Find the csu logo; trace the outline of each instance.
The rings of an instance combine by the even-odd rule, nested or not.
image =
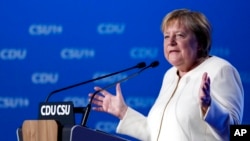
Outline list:
[[[28,107],[30,102],[29,103],[29,99],[25,98],[13,97],[0,97],[0,109],[5,108],[19,108]]]
[[[32,26],[31,24],[29,28],[28,31],[29,29],[29,34],[32,35],[38,36],[41,35],[46,35],[44,36],[49,35],[62,34],[63,30],[63,27],[60,25],[54,25],[38,24],[32,24]]]
[[[70,115],[70,111],[71,105],[64,104],[60,104],[58,105],[42,105],[40,111],[41,115],[44,116],[52,116],[59,115],[57,116],[66,115]]]
[[[52,73],[40,72],[36,72],[38,73],[33,73],[31,77],[32,82],[35,84],[49,84],[47,83],[53,84],[57,83],[59,76],[59,74],[57,73]]]
[[[138,59],[147,59],[145,58],[153,59],[157,57],[158,53],[158,48],[148,48],[144,47],[138,48],[140,47],[134,47],[136,48],[132,48],[130,51],[130,54],[131,58]]]
[[[91,49],[80,49],[68,48],[64,48],[66,49],[62,49],[60,54],[61,56],[61,58],[66,59],[75,59],[90,58],[94,58],[95,54],[95,50]]]
[[[97,32],[100,34],[120,34],[124,33],[125,29],[125,24],[109,23],[102,23],[98,25],[97,28]]]
[[[0,51],[0,58],[3,60],[22,60],[26,58],[27,51],[25,50],[27,49],[3,49],[1,50]]]

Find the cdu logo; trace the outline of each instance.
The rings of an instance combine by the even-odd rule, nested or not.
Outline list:
[[[62,125],[74,125],[75,121],[74,113],[73,108],[74,106],[72,102],[41,102],[39,105],[39,114],[38,112],[39,119],[52,119],[56,120]]]
[[[122,24],[114,23],[102,23],[98,25],[97,28],[97,32],[100,34],[123,34],[125,30],[125,24],[121,23]]]
[[[33,73],[31,77],[32,82],[35,84],[49,84],[47,83],[53,84],[57,83],[59,76],[59,74],[58,73],[54,73],[40,72],[35,72],[37,73]]]
[[[3,60],[24,60],[26,57],[27,52],[26,49],[4,49],[0,50],[0,58]]]
[[[153,59],[157,57],[158,53],[158,48],[154,48],[140,47],[134,47],[136,48],[132,48],[130,51],[130,54],[131,58],[136,59],[144,59],[148,58],[149,59]]]
[[[58,105],[54,104],[56,105],[42,105],[40,111],[42,116],[54,116],[59,115],[57,116],[64,115],[69,115],[70,113],[71,105],[67,104],[56,104]]]

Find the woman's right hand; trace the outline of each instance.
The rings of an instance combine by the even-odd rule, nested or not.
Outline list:
[[[120,83],[117,83],[116,86],[116,95],[112,95],[112,94],[105,90],[101,90],[103,89],[99,87],[94,87],[95,91],[99,91],[100,94],[96,94],[93,99],[92,102],[94,104],[95,104],[92,109],[97,111],[106,112],[115,116],[119,118],[119,119],[123,119],[124,116],[126,112],[128,107],[125,102],[121,92]],[[89,95],[90,99],[93,95],[93,93],[90,93]]]

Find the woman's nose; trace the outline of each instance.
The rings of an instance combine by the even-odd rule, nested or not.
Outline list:
[[[176,40],[175,36],[170,36],[168,42],[169,45],[176,45]]]

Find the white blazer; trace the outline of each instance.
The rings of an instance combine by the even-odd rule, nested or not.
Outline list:
[[[238,72],[230,63],[223,59],[215,56],[212,56],[201,64],[186,74],[179,80],[177,73],[177,69],[174,67],[171,68],[165,73],[161,89],[159,95],[149,113],[147,117],[129,107],[124,118],[119,123],[117,127],[117,133],[125,134],[144,141],[229,141],[230,124],[239,124],[242,122],[244,102],[244,92],[240,77]],[[199,102],[199,91],[203,73],[207,72],[211,80],[210,91],[212,99],[211,105],[203,118]]]

